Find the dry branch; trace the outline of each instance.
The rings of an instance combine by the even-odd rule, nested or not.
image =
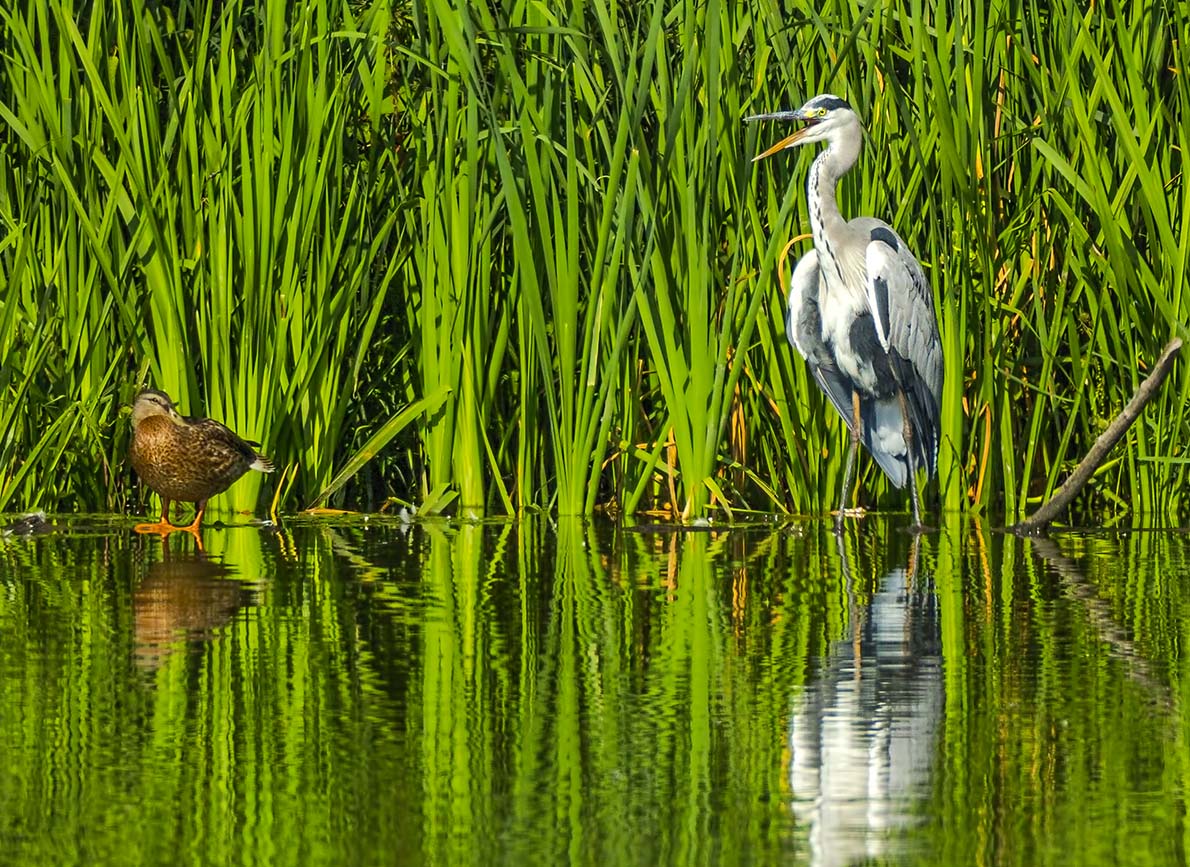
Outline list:
[[[1062,486],[1033,515],[1007,529],[1019,534],[1032,534],[1040,532],[1068,505],[1103,462],[1111,450],[1139,416],[1144,407],[1156,393],[1169,372],[1182,346],[1182,339],[1174,337],[1165,348],[1150,374],[1140,385],[1131,399],[1120,414],[1099,437],[1087,454]]]

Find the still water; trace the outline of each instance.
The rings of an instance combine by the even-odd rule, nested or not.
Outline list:
[[[898,520],[869,517],[838,539],[821,523],[676,532],[637,532],[576,522],[500,524],[402,523],[395,520],[294,522],[279,532],[246,527],[204,530],[205,552],[188,536],[138,537],[120,520],[72,518],[47,535],[0,539],[0,855],[5,864],[1064,864],[1178,864],[1187,858],[1190,745],[1184,648],[1190,636],[1190,535],[1118,531],[1025,541],[957,520],[915,543]]]

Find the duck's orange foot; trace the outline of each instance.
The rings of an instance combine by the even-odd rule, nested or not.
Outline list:
[[[156,523],[144,523],[135,525],[133,529],[137,534],[156,534],[164,537],[176,532],[186,532],[201,542],[198,523],[185,526],[179,526],[164,522]]]
[[[197,536],[202,522],[204,509],[200,508],[196,514],[193,521],[189,525],[181,526],[176,526],[175,529],[183,530]]]
[[[134,526],[134,532],[141,534],[150,534],[167,535],[181,528],[165,522],[158,522],[156,523],[142,523]]]

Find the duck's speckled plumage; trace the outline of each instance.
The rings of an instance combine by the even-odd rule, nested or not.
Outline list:
[[[198,527],[207,499],[224,491],[251,468],[265,473],[273,470],[272,462],[223,424],[208,418],[185,417],[179,414],[166,394],[155,390],[146,390],[138,394],[133,409],[133,434],[130,452],[131,462],[139,478],[160,496],[163,502],[162,523],[168,524],[168,503],[177,500],[196,503],[199,511],[193,526]]]

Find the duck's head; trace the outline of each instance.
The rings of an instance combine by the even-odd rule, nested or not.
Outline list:
[[[141,421],[152,416],[164,416],[180,426],[184,426],[186,422],[176,409],[168,395],[161,391],[153,389],[146,389],[138,393],[132,406],[131,419],[134,430]]]

